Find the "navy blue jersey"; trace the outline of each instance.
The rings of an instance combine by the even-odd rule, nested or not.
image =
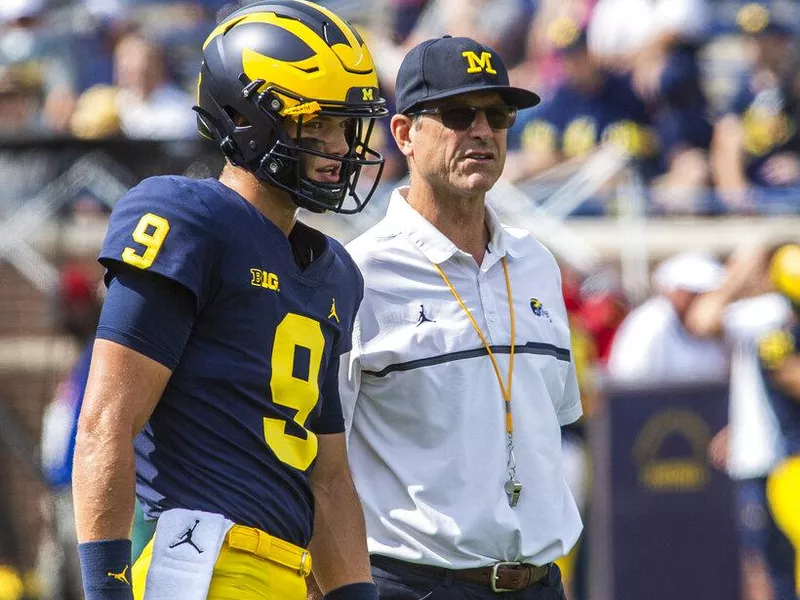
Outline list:
[[[604,84],[596,92],[588,93],[567,85],[559,86],[551,100],[533,111],[527,111],[524,117],[521,144],[523,149],[531,151],[554,150],[569,158],[582,156],[594,150],[598,144],[608,141],[617,143],[633,156],[642,159],[650,159],[658,152],[658,143],[645,105],[634,93],[628,78],[607,74]]]
[[[781,89],[774,87],[755,89],[752,77],[747,77],[742,83],[731,104],[730,112],[740,116],[743,135],[743,148],[746,159],[745,170],[749,181],[757,186],[768,187],[773,186],[764,174],[763,168],[768,159],[779,153],[787,151],[796,152],[800,151],[800,136],[797,131],[797,124],[786,109],[786,101]]]
[[[794,399],[775,385],[770,376],[770,370],[778,367],[790,356],[798,354],[798,341],[800,341],[800,325],[796,325],[791,328],[773,332],[760,341],[759,352],[765,382],[765,386],[785,441],[787,454],[794,456],[800,456],[800,401]]]
[[[656,103],[657,111],[654,118],[662,144],[663,151],[668,160],[677,151],[689,147],[706,149],[710,145],[713,129],[707,116],[708,106],[701,84],[701,74],[697,60],[697,47],[693,45],[683,45],[674,49],[668,54],[659,82],[660,100]]]
[[[351,327],[364,290],[360,272],[340,244],[299,223],[294,227],[320,239],[323,250],[304,271],[296,263],[290,241],[277,227],[239,195],[214,179],[198,181],[180,177],[156,177],[144,181],[120,200],[113,211],[100,259],[111,277],[122,269],[142,270],[166,278],[190,290],[195,302],[194,324],[165,391],[143,431],[135,439],[137,493],[148,515],[154,517],[164,510],[178,507],[219,513],[240,524],[256,527],[305,548],[310,538],[313,519],[313,498],[308,479],[317,451],[316,433],[337,433],[345,430],[336,389],[338,356],[350,349]]]

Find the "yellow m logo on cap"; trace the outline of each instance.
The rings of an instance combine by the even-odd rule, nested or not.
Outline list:
[[[362,100],[365,101],[373,101],[373,89],[371,88],[362,88]]]
[[[468,62],[468,66],[467,73],[477,73],[483,71],[485,71],[490,74],[497,74],[496,70],[492,67],[491,60],[491,53],[485,51],[479,56],[473,51],[462,52],[462,56],[466,58]]]

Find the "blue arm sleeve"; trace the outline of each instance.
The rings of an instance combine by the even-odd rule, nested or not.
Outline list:
[[[176,367],[192,330],[197,308],[195,296],[183,285],[152,272],[118,268],[110,282],[97,330],[97,337],[124,345],[162,364],[171,370]]]

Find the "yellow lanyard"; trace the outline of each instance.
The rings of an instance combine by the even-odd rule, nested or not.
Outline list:
[[[507,380],[507,384],[504,384],[498,363],[490,346],[485,336],[479,327],[473,316],[439,264],[434,264],[439,273],[455,298],[468,317],[473,327],[480,338],[492,362],[505,404],[506,432],[510,437],[513,433],[513,423],[511,409],[511,400],[514,362],[515,338],[515,328],[514,307],[509,275],[505,257],[501,258],[506,284],[509,307],[511,340],[510,347],[510,356]]]

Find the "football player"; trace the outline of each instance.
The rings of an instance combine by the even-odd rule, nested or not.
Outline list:
[[[776,522],[794,546],[796,566],[795,573],[795,586],[800,582],[800,520],[797,515],[800,504],[800,351],[798,347],[800,340],[800,245],[788,244],[779,249],[772,258],[770,265],[770,274],[776,290],[788,298],[794,310],[794,318],[792,324],[765,337],[758,346],[766,388],[773,406],[784,439],[786,456],[776,467],[767,480],[767,498]],[[800,596],[800,586],[796,589]]]
[[[337,380],[339,356],[350,349],[351,327],[364,287],[358,269],[339,243],[296,220],[297,209],[353,213],[363,208],[376,187],[363,194],[355,189],[363,166],[381,167],[384,159],[368,145],[375,120],[386,114],[370,52],[352,26],[327,9],[302,0],[276,0],[247,5],[224,19],[204,42],[196,109],[200,132],[218,143],[227,160],[219,179],[194,180],[172,176],[149,178],[127,193],[114,208],[99,260],[105,266],[108,291],[99,325],[77,439],[74,478],[77,529],[86,599],[305,599],[305,577],[312,571],[326,599],[377,599],[367,560],[363,516],[347,464]],[[153,539],[132,567],[128,537],[135,493],[157,525]]]

